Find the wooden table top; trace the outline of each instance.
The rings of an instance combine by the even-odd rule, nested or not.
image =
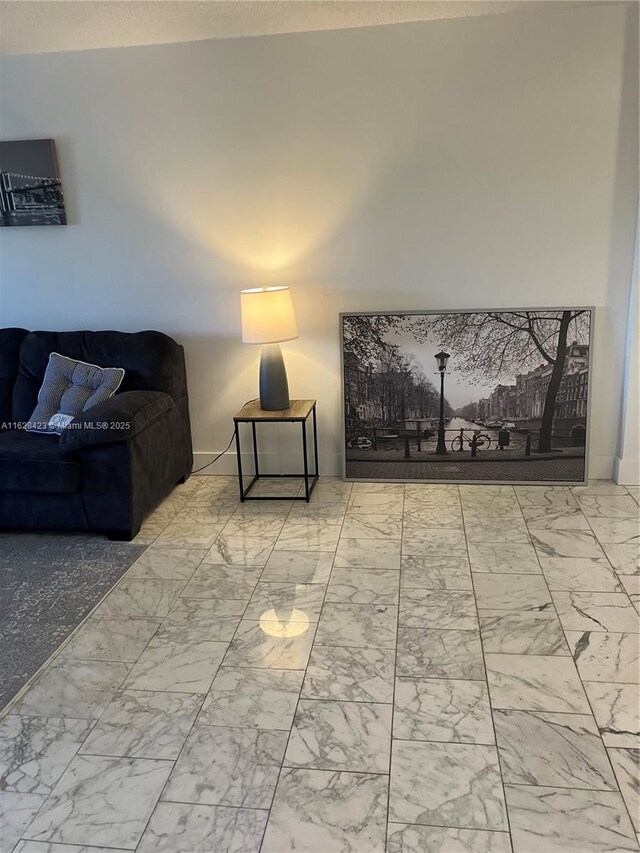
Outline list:
[[[311,413],[316,403],[316,399],[290,400],[290,405],[288,409],[271,411],[261,409],[259,399],[248,402],[234,417],[234,421],[303,421],[307,419]]]

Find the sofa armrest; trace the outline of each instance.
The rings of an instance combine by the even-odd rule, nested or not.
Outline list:
[[[72,421],[64,430],[58,439],[62,450],[69,452],[97,444],[131,440],[155,421],[173,408],[174,404],[173,399],[167,394],[154,391],[128,391],[116,395],[107,400],[88,409]]]

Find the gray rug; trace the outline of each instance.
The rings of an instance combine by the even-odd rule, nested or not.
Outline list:
[[[4,707],[145,550],[146,546],[111,542],[100,537],[81,534],[41,534],[16,532],[0,534],[0,710]]]

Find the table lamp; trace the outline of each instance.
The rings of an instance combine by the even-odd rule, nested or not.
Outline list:
[[[298,338],[298,331],[289,287],[250,288],[241,292],[242,336],[243,343],[262,344],[260,367],[260,405],[263,410],[276,411],[287,409],[290,403],[286,370],[281,350],[280,343]]]

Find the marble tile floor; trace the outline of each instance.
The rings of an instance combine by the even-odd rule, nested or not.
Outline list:
[[[234,477],[198,477],[179,489],[147,520],[138,540],[150,546],[0,722],[0,853],[453,853],[613,853],[640,849],[639,597],[638,490],[600,481],[578,488],[355,483],[322,478],[309,505],[278,501],[239,505]],[[267,480],[263,493],[276,495],[282,484]]]

